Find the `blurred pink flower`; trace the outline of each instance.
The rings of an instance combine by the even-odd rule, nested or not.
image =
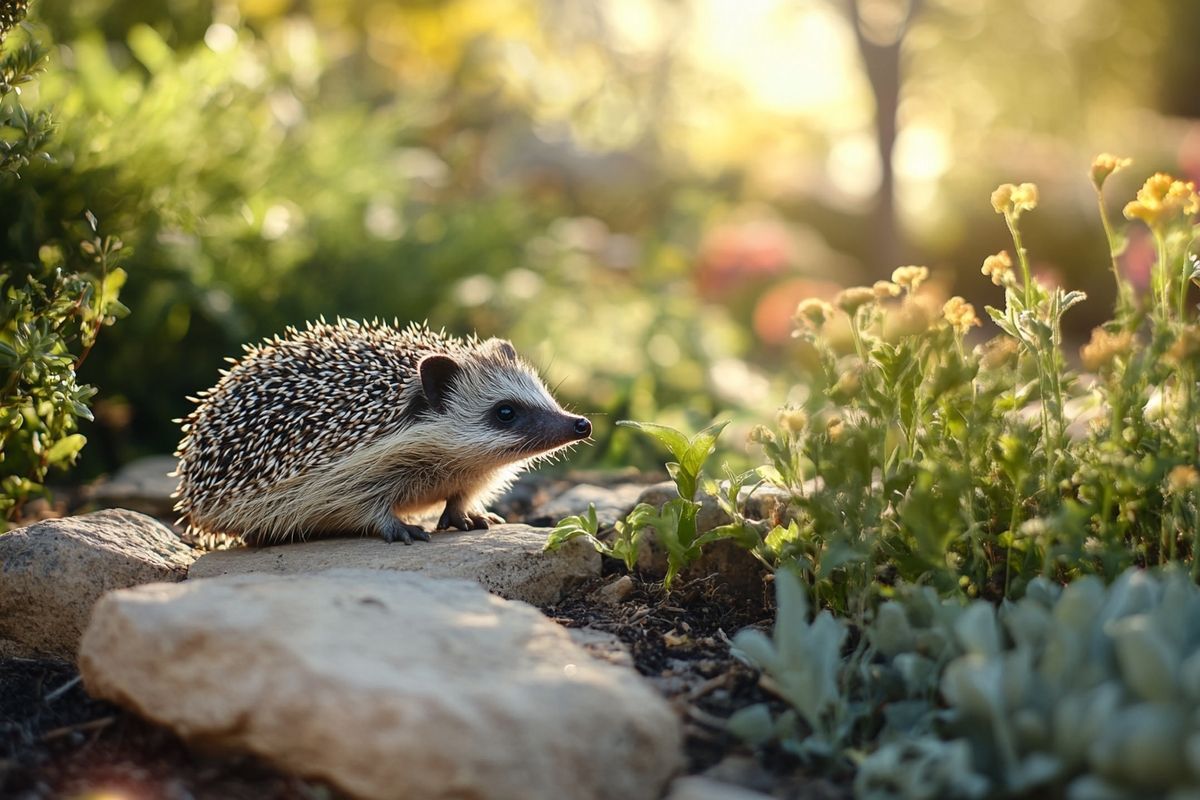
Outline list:
[[[707,299],[719,301],[728,300],[728,295],[756,282],[778,276],[795,262],[795,245],[790,232],[782,223],[767,218],[743,222],[722,224],[711,229],[704,237],[700,245],[695,280],[701,295]]]
[[[1125,248],[1119,259],[1119,264],[1125,276],[1139,293],[1146,291],[1149,287],[1151,272],[1156,259],[1155,246],[1149,231],[1141,226],[1129,226],[1127,234],[1128,240]]]

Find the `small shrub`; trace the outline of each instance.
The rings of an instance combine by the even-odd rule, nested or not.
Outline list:
[[[97,219],[88,213],[85,228],[75,244],[42,235],[43,221],[34,215],[18,219],[6,232],[12,247],[0,252],[0,464],[0,527],[15,516],[26,499],[44,493],[43,481],[50,469],[72,464],[86,441],[75,429],[78,418],[92,419],[87,403],[96,390],[77,381],[75,372],[93,347],[100,328],[128,312],[117,298],[126,274],[116,264],[123,247],[120,239],[100,234]],[[42,156],[52,127],[48,113],[31,114],[20,102],[19,88],[33,79],[45,56],[45,48],[25,31],[17,32],[18,45],[0,53],[0,188],[10,204],[34,206],[36,197],[21,180],[21,172]],[[24,15],[24,3],[0,3],[0,46]]]

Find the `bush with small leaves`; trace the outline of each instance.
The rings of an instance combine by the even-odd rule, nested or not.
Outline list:
[[[13,246],[0,252],[0,529],[19,512],[22,502],[45,492],[43,484],[49,469],[72,464],[86,439],[76,431],[76,419],[91,419],[88,403],[95,390],[76,381],[76,370],[94,345],[99,329],[128,312],[117,298],[126,275],[116,264],[123,247],[119,239],[99,234],[97,219],[89,213],[82,231],[70,242],[42,236],[42,221],[34,217],[22,218],[4,233]],[[25,29],[9,36],[24,16],[24,2],[0,2],[0,53],[0,187],[8,203],[28,202],[32,190],[19,174],[43,154],[52,127],[47,113],[30,114],[20,103],[20,87],[32,80],[44,59],[45,48]]]

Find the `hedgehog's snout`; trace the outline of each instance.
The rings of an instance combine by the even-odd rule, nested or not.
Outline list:
[[[573,428],[576,435],[581,439],[586,439],[591,435],[592,427],[590,420],[585,417],[579,417],[574,422]]]

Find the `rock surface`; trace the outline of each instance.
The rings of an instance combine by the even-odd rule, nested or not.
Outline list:
[[[97,606],[80,648],[80,667],[89,693],[130,707],[189,738],[255,751],[287,770],[328,781],[359,798],[484,798],[500,800],[655,799],[682,761],[679,723],[669,706],[630,671],[591,659],[560,627],[526,605],[496,598],[471,583],[374,570],[336,570],[308,576],[238,576],[146,586],[110,593]]]
[[[0,536],[0,655],[50,656],[72,661],[95,601],[106,591],[154,582],[183,580],[195,554],[170,530],[157,521],[136,512],[118,509],[38,522]]]
[[[312,573],[339,567],[419,572],[432,577],[470,579],[505,598],[543,606],[557,601],[577,582],[600,574],[600,555],[583,540],[572,541],[555,553],[541,552],[549,531],[522,525],[499,525],[485,531],[448,531],[432,533],[430,543],[418,542],[413,545],[389,544],[377,538],[351,538],[329,539],[259,548],[240,547],[204,554],[190,569],[189,578],[251,573],[295,574]]]
[[[128,463],[110,478],[91,487],[87,493],[88,499],[98,505],[108,507],[120,507],[155,516],[174,518],[173,508],[175,501],[171,496],[177,487],[177,478],[170,476],[178,464],[178,459],[167,454],[142,458]]]
[[[566,516],[586,514],[590,503],[596,507],[597,517],[600,527],[611,527],[634,507],[645,489],[644,485],[631,483],[621,484],[608,487],[584,483],[572,487],[533,510],[527,520],[531,524],[553,526]]]
[[[769,800],[771,796],[730,784],[696,776],[675,779],[665,800]]]

